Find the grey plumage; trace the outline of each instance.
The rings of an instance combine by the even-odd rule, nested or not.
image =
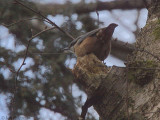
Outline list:
[[[76,44],[78,44],[78,45],[83,42],[83,39],[84,41],[87,37],[92,36],[97,33],[100,29],[101,29],[103,28],[99,28],[94,30],[93,30],[89,32],[78,37],[71,42],[68,47],[64,48],[63,51],[65,52],[69,52],[74,53],[74,48],[72,47]]]

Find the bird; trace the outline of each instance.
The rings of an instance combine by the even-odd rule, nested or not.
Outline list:
[[[119,24],[113,23],[112,23],[106,27],[102,28],[100,28],[93,30],[78,37],[71,42],[68,47],[64,48],[63,51],[67,53],[70,52],[75,54],[77,58],[80,57],[82,57],[89,54],[93,53],[99,60],[104,61],[108,56],[111,50],[111,39],[115,29],[118,25]]]

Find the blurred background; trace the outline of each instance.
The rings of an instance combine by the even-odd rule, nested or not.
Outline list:
[[[24,58],[26,47],[31,36],[47,28],[51,27],[50,23],[45,22],[41,17],[18,4],[14,4],[14,0],[0,0],[0,120],[7,120],[9,117],[14,115],[16,119],[31,120],[35,119],[48,120],[75,120],[81,112],[81,108],[87,97],[81,86],[76,83],[69,69],[73,68],[77,58],[71,54],[58,54],[59,50],[67,46],[72,40],[57,29],[51,30],[44,33],[35,38],[31,42],[25,64],[20,71],[18,78],[17,85],[18,88],[15,94],[15,78],[16,74],[12,71],[17,71],[21,65]],[[139,31],[145,26],[147,18],[147,11],[144,7],[143,0],[22,0],[21,2],[37,11],[41,12],[45,16],[54,22],[64,30],[70,33],[75,38],[94,29],[108,26],[111,23],[116,23],[119,25],[116,29],[113,36],[117,40],[134,44]],[[115,55],[111,53],[105,61],[107,66],[113,66],[113,65],[125,67],[123,58],[121,60],[121,53],[117,53],[120,55]],[[92,106],[87,115],[87,120],[97,120],[100,118]],[[22,20],[18,23],[13,25],[10,24]],[[12,100],[14,96],[14,103]]]

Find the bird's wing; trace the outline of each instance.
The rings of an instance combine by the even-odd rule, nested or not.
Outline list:
[[[75,43],[76,45],[77,39],[77,38],[75,39],[69,44],[68,48],[71,48]]]
[[[75,45],[73,44],[78,44],[78,45],[82,43],[84,39],[85,40],[88,36],[89,37],[95,34],[101,29],[103,28],[99,28],[94,30],[93,30],[87,33],[80,36],[75,39],[69,44],[68,48],[72,48],[71,47]]]
[[[101,29],[103,28],[99,28],[94,30],[93,30],[85,34],[80,36],[76,39],[77,43],[77,44],[81,44],[83,41],[84,40],[88,37],[89,37],[95,34]]]

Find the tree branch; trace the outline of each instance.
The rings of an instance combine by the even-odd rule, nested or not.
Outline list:
[[[17,79],[19,72],[21,69],[24,64],[25,66],[25,61],[27,57],[28,52],[31,40],[43,33],[52,29],[55,29],[55,27],[51,27],[51,28],[46,29],[34,35],[29,39],[28,43],[24,57],[23,61],[21,65],[17,71],[16,73],[17,75],[16,80],[17,82]]]
[[[134,44],[130,44],[116,39],[111,41],[112,45],[111,54],[116,57],[122,60],[126,61],[127,60],[127,56],[128,54],[132,54],[132,53],[135,49]]]
[[[7,25],[2,23],[2,25],[4,25],[6,27],[10,27],[16,24],[26,21],[35,19],[42,20],[44,19],[40,18],[28,18],[26,19],[22,19],[13,23]],[[44,21],[50,23],[46,20],[44,20]]]
[[[69,37],[73,40],[74,40],[74,37],[67,32],[62,29],[57,25],[49,19],[39,12],[34,10],[34,9],[31,8],[25,5],[17,0],[15,0],[15,2],[26,8],[40,16],[46,20],[53,26],[54,26],[58,29]]]
[[[94,4],[92,3],[93,4],[82,5],[77,7],[76,12],[76,13],[80,14],[85,13],[92,12],[96,10],[100,11],[105,10],[121,9],[125,10],[132,9],[140,9],[144,8],[144,5],[142,0],[114,0],[116,1],[108,2],[102,2],[98,1],[98,2]]]
[[[47,31],[55,28],[56,27],[51,27],[53,28],[46,29],[34,35],[29,39],[27,47],[25,53],[23,61],[19,68],[16,72],[15,75],[16,73],[15,78],[15,82],[14,87],[15,87],[13,91],[12,91],[14,95],[13,96],[12,100],[11,101],[11,107],[12,105],[11,112],[11,118],[14,114],[15,110],[15,105],[14,105],[16,101],[15,102],[15,98],[17,91],[18,87],[17,86],[17,80],[19,75],[20,69],[21,71],[22,66],[26,64],[25,61],[27,57],[28,52],[31,40],[41,34]]]
[[[95,3],[90,3],[86,4],[82,3],[72,4],[70,5],[74,8],[73,10],[75,11],[71,11],[74,13],[81,14],[92,12],[95,12],[96,10],[98,11],[107,10],[120,9],[124,10],[139,9],[145,8],[143,1],[144,0],[114,0],[116,1],[106,2],[101,2],[99,1]],[[68,7],[66,4],[61,5],[59,4],[39,4],[37,3],[38,10],[39,9],[43,9],[41,10],[45,9],[45,13],[48,14],[53,14],[51,15],[59,14],[63,14],[64,12]]]

